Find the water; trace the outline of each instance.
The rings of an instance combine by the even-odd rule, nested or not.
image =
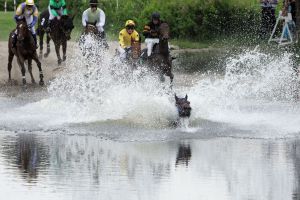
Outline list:
[[[184,74],[177,72],[173,91],[169,87],[168,82],[160,83],[157,75],[142,67],[135,69],[119,63],[111,64],[112,58],[111,54],[103,52],[101,67],[96,60],[88,60],[75,50],[73,57],[67,64],[67,70],[52,81],[46,91],[40,90],[34,92],[18,93],[11,97],[9,92],[0,92],[0,195],[8,199],[175,199],[299,199],[299,155],[300,107],[295,99],[297,82],[293,77],[291,54],[286,53],[276,56],[256,50],[246,50],[218,61],[223,68],[223,74],[202,73]],[[177,120],[174,93],[180,96],[188,94],[192,109],[191,119],[181,121],[182,127],[173,127],[172,124]]]

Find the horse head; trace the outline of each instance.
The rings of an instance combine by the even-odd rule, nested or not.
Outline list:
[[[169,25],[165,22],[163,22],[159,27],[159,32],[160,40],[167,41],[170,37],[170,30]]]
[[[18,41],[22,41],[27,37],[30,30],[28,28],[27,24],[25,20],[20,20],[17,24],[17,34],[18,32],[17,37]]]
[[[71,39],[71,33],[74,27],[73,21],[74,17],[70,17],[66,15],[65,15],[61,17],[61,27],[64,34],[68,40]]]
[[[190,117],[192,108],[191,109],[190,102],[188,101],[188,97],[187,95],[183,98],[176,97],[178,96],[175,93],[175,102],[176,100],[175,104],[177,108],[179,117]]]
[[[87,34],[91,33],[96,35],[98,32],[98,30],[95,24],[87,24],[86,28],[85,29],[85,34]]]
[[[141,52],[141,45],[140,41],[136,41],[132,40],[131,43],[131,49],[132,57],[133,59],[137,59],[140,58]]]

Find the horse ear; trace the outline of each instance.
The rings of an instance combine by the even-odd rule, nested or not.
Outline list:
[[[178,100],[178,98],[176,94],[175,93],[175,97],[176,103]]]
[[[185,99],[187,100],[188,99],[188,95],[186,93]]]

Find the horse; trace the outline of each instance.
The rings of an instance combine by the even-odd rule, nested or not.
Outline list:
[[[8,43],[8,51],[9,55],[8,60],[8,64],[9,82],[11,82],[11,76],[12,62],[15,55],[17,58],[18,63],[21,69],[23,85],[25,86],[26,84],[25,71],[26,73],[25,64],[25,60],[28,60],[28,69],[31,77],[32,83],[36,83],[32,73],[32,61],[33,59],[36,63],[39,69],[40,75],[40,80],[39,84],[44,86],[43,73],[41,66],[41,62],[39,61],[34,40],[25,20],[22,20],[17,23],[17,28],[10,33],[10,35]],[[16,48],[13,49],[13,40],[14,32],[17,31],[17,37]]]
[[[83,32],[79,40],[79,47],[81,50],[83,55],[87,57],[88,58],[92,56],[97,56],[98,58],[101,53],[102,47],[107,48],[108,46],[104,38],[104,37],[105,36],[100,34],[96,26],[96,24],[87,24],[87,26],[85,27]]]
[[[63,15],[59,21],[56,17],[53,19],[51,23],[50,32],[46,34],[47,36],[47,51],[44,55],[44,57],[48,57],[48,56],[50,52],[50,40],[52,39],[54,43],[57,57],[58,61],[58,65],[59,65],[64,61],[66,60],[66,58],[67,40],[71,39],[70,34],[71,36],[71,32],[74,27],[73,22],[74,16],[72,17],[66,16],[68,15]],[[41,13],[41,14],[39,18],[38,28],[38,32],[40,43],[40,57],[42,57],[43,51],[43,38],[46,31],[44,29],[46,23],[48,23],[49,17],[49,12],[50,11],[46,10]],[[61,59],[60,52],[60,47],[62,44],[63,55],[63,59]]]
[[[162,77],[163,80],[163,75],[169,76],[172,85],[174,76],[172,72],[172,59],[169,52],[169,48],[168,41],[170,37],[170,30],[169,25],[165,22],[163,22],[159,27],[158,31],[159,35],[159,44],[154,45],[152,55],[148,58],[146,58],[147,54],[147,49],[142,50],[142,59],[145,61],[146,65],[158,72]]]
[[[188,97],[187,95],[183,98],[176,97],[178,96],[175,93],[175,105],[177,109],[178,113],[178,117],[181,118],[188,118],[190,117],[192,108],[191,109],[190,102],[188,101]]]

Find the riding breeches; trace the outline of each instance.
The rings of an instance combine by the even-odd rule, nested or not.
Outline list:
[[[118,47],[118,51],[120,54],[120,58],[122,59],[126,59],[127,55],[126,50],[125,52],[125,48],[124,50],[121,46]]]
[[[159,43],[159,39],[157,38],[146,38],[145,41],[147,48],[147,54],[149,57],[152,53],[153,47],[154,45]]]
[[[48,6],[49,14],[49,20],[53,20],[55,17],[52,13],[50,7],[51,6]],[[59,16],[62,16],[63,14],[63,8],[61,8],[58,10],[55,11],[57,12]]]

